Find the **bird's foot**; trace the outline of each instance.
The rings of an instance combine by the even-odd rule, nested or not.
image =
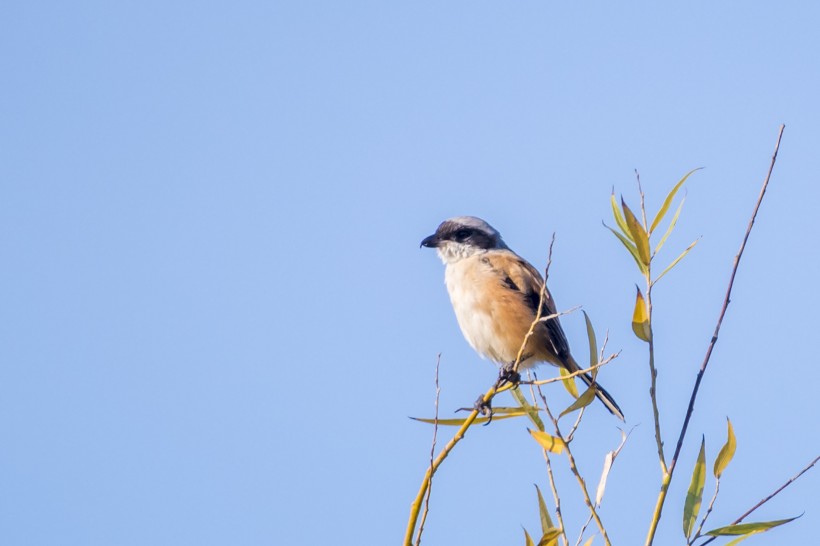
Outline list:
[[[501,367],[497,383],[499,387],[509,383],[513,386],[517,386],[521,381],[521,375],[514,368],[514,363],[508,363]]]
[[[484,398],[483,394],[478,397],[473,407],[462,407],[455,411],[476,411],[480,415],[488,417],[488,419],[484,426],[488,425],[492,420],[493,416],[493,412],[491,404],[491,401],[485,402]]]

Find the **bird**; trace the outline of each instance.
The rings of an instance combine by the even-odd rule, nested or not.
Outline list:
[[[472,216],[458,216],[443,221],[434,233],[421,241],[420,247],[434,248],[445,266],[445,282],[459,326],[467,342],[479,355],[496,363],[504,370],[511,371],[525,338],[541,307],[540,316],[556,315],[556,305],[538,270],[509,248],[498,231],[483,219]],[[560,367],[571,373],[581,369],[571,354],[567,339],[558,318],[554,317],[537,323],[524,348],[519,364],[519,369],[527,369],[544,362]],[[595,389],[595,395],[611,413],[623,421],[624,414],[610,394],[587,373],[579,376],[585,383]],[[541,298],[542,288],[544,293],[543,303]]]

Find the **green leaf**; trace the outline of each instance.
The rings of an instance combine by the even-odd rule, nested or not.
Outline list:
[[[590,355],[590,367],[594,366],[598,364],[598,352],[596,336],[591,322],[586,312],[587,311],[582,311],[585,319]],[[593,380],[596,377],[598,369],[592,371]]]
[[[622,199],[622,206],[631,238],[635,244],[639,258],[646,268],[650,262],[650,256],[648,234],[645,229]]]
[[[538,546],[554,546],[561,534],[561,530],[557,528],[552,528],[545,531],[542,536],[538,543]]]
[[[565,449],[565,442],[559,438],[554,437],[542,431],[535,431],[528,429],[528,431],[539,444],[542,448],[554,453],[559,454]]]
[[[633,331],[638,338],[646,342],[649,342],[651,338],[651,329],[647,306],[644,298],[639,288],[636,286],[637,292],[635,306],[633,313],[632,324]]]
[[[588,406],[595,398],[595,391],[594,387],[589,387],[583,394],[568,407],[559,414],[559,418],[567,414]]]
[[[629,229],[625,220],[619,208],[613,191],[611,195],[611,204],[613,213],[617,226],[621,229],[623,234],[628,238],[629,236]]]
[[[501,407],[497,408],[493,408],[493,420],[501,420],[528,415],[528,411],[523,408],[514,408]],[[467,418],[440,419],[436,420],[431,418],[425,418],[409,417],[413,420],[429,424],[437,424],[440,426],[462,426]],[[489,417],[477,417],[473,423],[480,424],[489,420]]]
[[[514,399],[519,403],[535,426],[541,431],[545,430],[544,424],[538,413],[538,407],[532,406],[517,386],[516,386],[510,391]]]
[[[563,377],[562,382],[567,391],[576,399],[580,396],[575,381],[574,377],[569,378],[565,377],[571,374],[567,370],[563,368],[559,368],[559,374]]]
[[[540,489],[536,483],[535,486],[537,492],[539,508],[539,513],[542,530],[545,533],[550,529],[554,527]]]
[[[652,283],[655,284],[669,271],[688,254],[688,253],[697,243],[700,239],[697,239],[692,243],[665,269],[663,271]]]
[[[649,232],[652,233],[660,222],[661,222],[673,200],[675,195],[680,188],[690,175],[701,168],[697,168],[688,173],[679,181],[667,195],[665,200],[651,225]]]
[[[736,449],[736,440],[731,422],[727,417],[727,425],[728,431],[726,444],[721,449],[714,463],[713,473],[716,478],[720,478],[723,472],[734,456]]]
[[[802,516],[803,515],[780,520],[753,523],[737,524],[726,526],[714,529],[706,533],[706,535],[713,536],[729,536],[746,535],[752,533],[764,532],[770,529],[790,522]]]
[[[525,534],[525,546],[535,546],[535,544],[533,540],[529,534],[526,530],[527,529],[523,529]]]
[[[702,439],[701,447],[693,473],[692,478],[687,494],[684,508],[683,519],[683,529],[685,537],[689,539],[699,512],[700,508],[705,481],[705,439]]]
[[[685,195],[679,205],[666,231],[661,239],[654,250],[656,255],[660,250],[672,232],[676,224],[681,212],[683,206],[685,201]]]
[[[608,229],[618,238],[631,254],[635,260],[641,272],[645,274],[647,269],[645,265],[642,263],[641,258],[634,244],[625,236],[614,229],[604,224],[604,226]]]

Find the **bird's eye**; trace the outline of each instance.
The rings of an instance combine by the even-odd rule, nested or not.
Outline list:
[[[454,236],[457,241],[462,242],[468,238],[471,234],[470,230],[466,229],[460,229],[455,232]]]

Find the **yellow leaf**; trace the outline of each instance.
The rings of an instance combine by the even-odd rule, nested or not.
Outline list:
[[[523,416],[529,413],[521,408],[493,408],[493,421],[500,420]],[[437,424],[440,426],[462,426],[467,418],[438,419],[437,421],[432,418],[424,418],[410,417],[411,419],[428,424]],[[474,420],[474,424],[482,424],[490,419],[487,417],[479,417]]]
[[[590,355],[590,367],[595,366],[598,362],[598,353],[596,336],[591,322],[586,312],[587,311],[582,311],[584,315],[586,326]],[[593,380],[596,377],[598,369],[592,371]]]
[[[539,508],[539,514],[542,528],[542,532],[545,533],[550,529],[554,527],[540,489],[536,483],[535,487],[537,491],[538,500]]]
[[[527,531],[524,528],[525,538],[525,546],[535,546],[535,544],[533,540]]]
[[[639,257],[644,266],[648,267],[650,263],[650,255],[648,233],[622,199],[622,206],[631,238],[635,244],[637,251]]]
[[[595,391],[594,387],[589,387],[583,394],[568,407],[559,414],[559,418],[567,414],[585,407],[589,405],[595,398]]]
[[[652,223],[649,232],[652,233],[663,218],[672,202],[676,193],[691,174],[702,168],[697,168],[688,173],[679,181],[667,195],[663,204]]]
[[[540,446],[548,451],[558,454],[562,452],[566,444],[559,438],[554,437],[542,431],[536,431],[528,429],[528,431],[539,444]]]
[[[611,204],[614,218],[618,227],[622,230],[623,234],[629,237],[629,229],[623,216],[617,204],[616,198],[613,191],[611,195]]]
[[[685,195],[679,205],[666,231],[659,242],[655,248],[655,255],[659,252],[663,245],[674,229],[675,226],[682,210],[682,208],[685,202]]]
[[[633,312],[632,325],[633,331],[638,338],[646,342],[650,341],[652,335],[647,306],[644,298],[639,288],[636,287],[637,291],[635,307]]]
[[[802,516],[778,520],[764,522],[737,524],[731,525],[711,530],[705,535],[714,536],[735,536],[766,531],[770,529],[790,522]]]
[[[627,249],[635,260],[638,266],[642,273],[646,274],[646,266],[642,262],[636,247],[627,237],[614,229],[604,224],[604,226],[612,232],[622,243]]]
[[[689,252],[697,243],[700,239],[697,239],[692,243],[668,266],[664,270],[653,282],[652,280],[653,285],[656,283],[686,256]]]
[[[579,397],[579,393],[577,387],[575,383],[575,378],[575,377],[562,379],[562,382],[567,391],[576,399]],[[568,376],[570,372],[563,368],[559,368],[559,372],[562,377]]]
[[[554,546],[561,534],[561,530],[557,528],[552,528],[545,531],[542,536],[538,543],[538,546]]]
[[[702,443],[685,501],[683,517],[683,530],[686,538],[689,539],[700,509],[705,481],[705,440],[702,438]]]
[[[543,422],[538,414],[539,408],[530,404],[517,385],[510,391],[514,399],[520,404],[522,409],[526,412],[530,419],[540,431],[546,430],[545,429]]]
[[[731,422],[727,417],[728,436],[726,444],[722,447],[715,461],[713,470],[715,478],[719,478],[734,456],[736,449],[736,440]]]
[[[585,542],[583,546],[590,546],[593,544],[594,536],[594,535],[590,537]]]

